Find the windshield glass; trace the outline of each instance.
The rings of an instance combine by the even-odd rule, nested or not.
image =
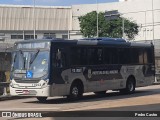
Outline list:
[[[12,58],[13,56],[12,67],[12,73],[13,77],[22,78],[38,78],[42,77],[48,73],[48,69],[49,55],[49,51],[42,51],[38,50],[32,51],[25,51],[19,50],[14,52]]]

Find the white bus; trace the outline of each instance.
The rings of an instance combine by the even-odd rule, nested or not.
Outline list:
[[[118,90],[123,93],[132,93],[135,91],[135,87],[138,87],[150,85],[154,82],[155,73],[154,54],[154,47],[151,42],[151,44],[144,44],[140,43],[128,42],[122,39],[110,38],[98,38],[94,39],[67,40],[56,39],[28,40],[15,43],[14,48],[12,55],[11,80],[10,87],[10,91],[11,95],[26,96],[35,96],[39,101],[44,102],[48,97],[59,96],[67,96],[68,98],[77,99],[81,97],[84,93],[89,92],[93,92],[96,94],[105,94],[107,90]]]

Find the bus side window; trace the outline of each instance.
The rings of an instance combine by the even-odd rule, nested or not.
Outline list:
[[[91,65],[98,65],[103,64],[103,53],[102,48],[88,48],[87,54],[88,58],[88,64]]]
[[[70,52],[71,54],[70,55],[71,65],[87,65],[87,54],[86,56],[87,52],[86,54],[87,50],[86,47],[71,47]]]
[[[147,48],[146,52],[147,50],[147,62],[150,63],[155,63],[153,62],[154,60],[153,59],[154,55],[151,48]]]
[[[113,47],[107,48],[107,46],[104,50],[104,63],[107,64],[118,64],[118,49],[116,48],[111,48]]]
[[[139,64],[140,60],[139,62],[139,49],[137,48],[131,48],[131,52],[130,50],[131,54],[131,64]]]
[[[144,51],[142,50],[140,50],[139,53],[139,64],[143,64],[145,61],[145,59],[143,59],[143,55]]]
[[[144,51],[144,64],[147,64],[154,63],[153,56],[155,55],[152,53],[152,49],[150,48],[145,48]]]
[[[130,49],[128,48],[118,48],[118,63],[121,64],[129,64],[130,62]]]

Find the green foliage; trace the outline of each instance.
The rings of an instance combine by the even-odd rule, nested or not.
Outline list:
[[[122,20],[124,20],[124,24],[125,28],[124,30],[125,34],[128,38],[129,39],[134,39],[134,38],[138,33],[139,32],[138,30],[139,26],[136,23],[125,18],[121,18],[121,17],[115,20],[109,20],[111,21],[106,20],[104,16],[104,12],[100,12],[99,14],[98,12],[98,21],[99,33],[99,37],[112,37],[121,38],[122,36]],[[88,38],[92,37],[96,37],[97,33],[97,12],[95,11],[91,12],[86,14],[87,15],[81,16],[79,17],[80,25],[80,30],[82,33],[84,37],[88,37]]]

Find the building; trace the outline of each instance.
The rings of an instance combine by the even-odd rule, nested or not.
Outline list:
[[[107,3],[89,4],[55,7],[57,6],[36,6],[35,8],[32,6],[4,5],[0,5],[0,44],[1,48],[0,50],[4,52],[8,48],[13,45],[14,42],[20,40],[25,40],[34,38],[52,37],[68,39],[74,39],[83,37],[80,31],[78,17],[84,15],[89,12],[94,11],[102,12],[114,10],[118,10],[122,17],[128,18],[129,20],[134,21],[140,26],[139,30],[139,34],[135,37],[135,41],[142,42],[151,42],[152,40],[155,45],[156,50],[155,54],[157,64],[160,69],[160,32],[159,34],[160,28],[160,0],[119,0],[119,2]]]
[[[68,39],[68,31],[71,30],[71,24],[72,18],[71,11],[71,7],[43,7],[45,6],[33,8],[32,6],[22,6],[4,5],[0,5],[0,79],[1,77],[0,82],[4,81],[4,78],[8,78],[4,75],[7,75],[7,71],[10,71],[11,63],[11,56],[10,52],[13,45],[15,41],[31,39],[35,38],[52,37]]]
[[[89,12],[94,11],[102,12],[116,10],[121,14],[121,17],[124,17],[132,21],[134,21],[140,26],[139,30],[139,34],[136,36],[134,41],[139,42],[150,42],[152,41],[155,46],[155,52],[156,62],[155,60],[156,66],[156,74],[160,74],[160,0],[119,0],[119,2],[107,3],[91,4],[77,5],[73,5],[72,8],[72,31],[76,31],[78,33],[78,32],[80,29],[79,24],[78,17],[84,15]],[[81,34],[78,34],[76,35],[75,35],[72,37],[80,38],[82,37]]]
[[[36,7],[35,8],[32,6],[19,6],[1,5],[0,8],[0,37],[1,41],[5,40],[5,42],[9,43],[13,43],[18,40],[22,40],[25,39],[25,40],[34,38],[34,30],[35,32],[35,38],[51,37],[62,38],[68,38],[68,30],[71,30],[71,24],[72,18],[71,11],[71,7],[46,7],[42,6]]]
[[[156,40],[160,39],[160,33],[159,35],[160,25],[160,5],[159,7],[160,1],[158,0],[119,0],[122,2],[105,3],[93,4],[75,5],[72,6],[72,13],[73,17],[72,22],[72,30],[78,31],[80,29],[79,24],[78,17],[92,11],[97,11],[98,9],[99,13],[101,10],[102,12],[114,10],[118,10],[122,17],[124,17],[132,21],[135,21],[140,27],[138,36],[136,36],[135,40],[151,40],[156,39]],[[81,38],[81,36],[78,37]],[[154,23],[154,27],[153,25]]]
[[[105,12],[105,11],[118,10],[122,17],[128,18],[129,20],[134,21],[140,26],[139,31],[139,35],[136,36],[135,41],[144,40],[142,41],[153,40],[159,40],[160,38],[159,29],[160,31],[160,5],[159,7],[160,1],[158,0],[119,0],[119,2],[105,3],[92,4],[88,4],[68,6],[58,6],[60,7],[52,6],[36,6],[35,8],[32,6],[0,5],[0,40],[9,43],[13,43],[18,40],[29,39],[34,38],[34,30],[35,32],[35,38],[51,37],[62,38],[71,38],[69,39],[81,38],[83,37],[80,31],[79,22],[78,17],[92,11]]]

